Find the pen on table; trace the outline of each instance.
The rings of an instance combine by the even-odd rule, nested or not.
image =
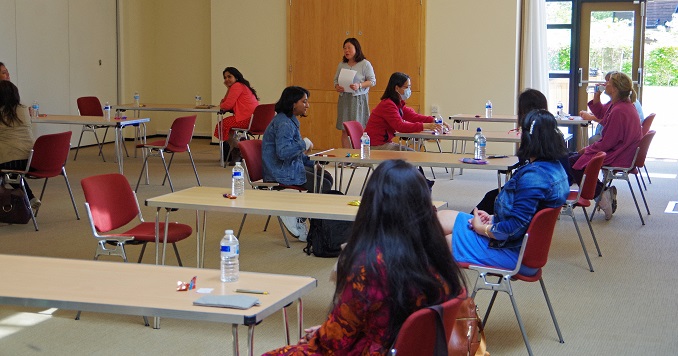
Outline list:
[[[335,149],[329,149],[327,150],[315,153],[314,156],[318,156],[324,153],[334,150]]]
[[[241,293],[260,294],[267,295],[270,294],[266,291],[257,290],[247,289],[236,289],[235,292],[237,293]]]

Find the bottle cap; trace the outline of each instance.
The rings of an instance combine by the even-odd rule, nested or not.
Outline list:
[[[234,234],[233,233],[233,230],[232,230],[228,229],[230,230],[225,230],[225,234],[230,235]]]

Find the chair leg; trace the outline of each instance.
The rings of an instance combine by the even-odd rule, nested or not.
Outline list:
[[[102,149],[103,142],[101,142],[98,138],[98,136],[95,128],[93,127],[92,126],[92,131],[95,137],[99,151],[99,155],[101,156],[103,161],[106,162]]]
[[[41,202],[43,199],[43,198],[46,187],[47,182],[49,178],[45,178],[39,199]],[[36,218],[39,212],[39,207],[38,209],[34,211],[35,216]]]
[[[640,210],[636,197],[629,179],[628,180],[628,176],[626,180],[631,193],[638,213],[641,220],[642,225],[645,225],[644,219]],[[642,191],[641,189],[641,193],[642,195]]]
[[[636,177],[640,176],[640,181],[642,181],[643,187],[645,191],[647,191],[647,187],[644,181],[643,175],[641,170],[637,168],[637,172]]]
[[[81,132],[80,134],[78,143],[76,148],[76,152],[74,156],[74,161],[77,160],[77,157],[81,143],[82,137],[86,126],[82,126]]]
[[[522,320],[514,297],[512,293],[509,293],[509,295],[519,326],[529,355],[532,356],[533,354]]]
[[[346,196],[347,194],[349,189],[356,170],[357,168],[354,167],[354,168],[349,179],[348,184],[347,182],[347,187],[344,193]],[[343,169],[342,167],[342,171],[343,173]]]
[[[176,243],[172,243],[172,244],[178,263],[179,266],[183,267],[183,263],[182,262],[177,248]]]
[[[491,299],[489,304],[488,305],[487,310],[484,317],[483,316],[482,324],[484,328],[485,326],[492,308],[497,296],[498,292],[499,291],[494,291]]]
[[[648,179],[648,183],[651,184],[652,184],[651,179],[649,175],[649,173],[647,169],[647,165],[646,165],[642,168],[644,168],[646,175]]]
[[[642,199],[643,197],[644,204],[646,208],[647,214],[650,215],[650,213],[649,208],[647,203],[646,198],[643,191],[640,187],[640,182],[638,179],[638,175],[640,175],[640,170],[636,176],[636,180],[641,194]],[[642,176],[641,174],[641,178],[642,180]],[[647,190],[646,188],[645,190]]]
[[[558,335],[560,344],[561,343],[565,343],[564,342],[557,320],[554,311],[546,290],[545,285],[543,281],[543,278],[540,278],[540,284],[548,307]]]
[[[150,151],[149,154],[145,154],[145,156],[144,161],[142,165],[142,169],[139,176],[135,189],[135,194],[138,190],[138,189],[141,179],[144,174],[145,171],[149,171],[148,170],[147,162],[150,155]]]
[[[163,151],[161,149],[160,154],[160,156],[166,173],[166,177],[168,181],[172,192],[174,192],[173,184],[171,180],[171,176],[169,174],[169,168],[167,164],[166,163]],[[172,155],[170,159],[170,166],[174,155],[174,153],[172,153]]]
[[[197,171],[196,166],[194,162],[192,154],[190,150],[190,148],[187,149],[187,150],[190,160],[197,182],[198,186],[201,186],[200,180]]]
[[[287,248],[290,248],[289,241],[287,237],[287,235],[283,223],[279,216],[278,218],[278,221],[284,238],[285,242]]]
[[[143,243],[142,246],[139,257],[137,263],[141,263],[146,247],[147,243]]]
[[[583,250],[589,267],[590,272],[594,272],[589,256],[578,225],[574,212],[573,208],[569,208],[569,213],[571,213],[570,217],[571,216],[581,244]]]
[[[80,220],[79,213],[77,208],[69,181],[67,175],[65,168],[66,167],[62,167],[62,174],[65,180],[67,188],[68,189],[72,204],[73,205],[77,220]],[[46,180],[45,183],[46,185]]]
[[[267,231],[268,226],[271,218],[271,215],[269,215],[266,222],[263,230],[264,232]]]
[[[24,176],[22,174],[19,181],[21,186],[24,193],[24,198],[26,203],[30,208],[30,200],[28,197],[25,186]],[[39,231],[35,213],[34,213],[33,209],[29,208],[29,210],[31,214],[31,219],[32,219],[35,230],[35,231]],[[44,192],[44,188],[43,186],[43,190]]]
[[[599,257],[602,257],[602,254],[598,244],[597,239],[594,232],[592,228],[591,222],[588,217],[587,213],[584,207],[582,207],[583,212],[588,225],[594,242]]]
[[[247,216],[247,214],[244,214],[243,218],[240,225],[238,232],[236,236],[239,240],[240,239],[241,233],[242,230]],[[269,217],[270,219],[270,216]],[[268,221],[267,222],[268,224]]]
[[[167,179],[169,175],[169,169],[171,169],[172,161],[173,163],[174,152],[172,152],[172,154],[170,158],[169,162],[166,168],[166,174],[164,177],[161,185],[163,185],[164,186]]]
[[[372,169],[371,165],[368,169],[368,172],[367,172],[361,189],[360,194],[362,197],[366,183],[372,170]]]

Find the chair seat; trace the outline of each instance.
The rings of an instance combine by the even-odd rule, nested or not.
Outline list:
[[[123,233],[116,235],[123,236],[133,236],[138,241],[151,242],[155,242],[155,222],[143,222],[137,226]],[[191,226],[184,224],[173,222],[169,224],[167,243],[173,243],[185,239],[193,233]],[[160,224],[160,234],[162,235],[166,224],[162,222]]]
[[[565,204],[575,206],[590,207],[591,205],[591,201],[580,197],[577,201],[577,197],[579,192],[577,191],[570,191]]]
[[[165,140],[157,140],[159,141],[154,141],[149,143],[136,145],[137,148],[142,148],[159,149],[164,147],[166,142]],[[166,148],[165,147],[165,152],[171,153],[174,152],[179,153],[184,152],[187,150],[185,148],[181,148],[171,144],[168,144]]]
[[[512,276],[511,280],[520,280],[528,282],[532,282],[539,281],[542,275],[542,270],[540,267],[535,274],[531,276],[523,275],[519,273]],[[460,262],[456,261],[458,266],[464,269],[472,269],[469,267],[475,265],[470,263],[464,262]],[[494,269],[505,270],[508,275],[511,271],[504,268],[495,266],[484,265],[478,267],[489,268]],[[489,273],[487,274],[495,276],[500,277],[503,275],[496,273]]]

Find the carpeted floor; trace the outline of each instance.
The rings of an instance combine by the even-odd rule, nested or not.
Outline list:
[[[642,227],[627,186],[617,183],[620,207],[611,221],[605,221],[599,213],[593,223],[604,256],[597,256],[583,216],[577,215],[595,270],[589,273],[571,218],[563,216],[557,224],[549,261],[544,270],[544,277],[565,341],[560,345],[538,283],[514,283],[514,292],[534,353],[540,355],[579,355],[600,354],[623,355],[678,354],[678,300],[675,296],[678,271],[677,214],[664,214],[668,201],[678,200],[678,166],[675,161],[649,160],[648,165],[653,181],[646,194],[652,215],[645,215],[647,225]],[[231,354],[231,326],[207,322],[164,319],[160,330],[144,327],[140,317],[93,313],[84,313],[80,321],[74,321],[75,311],[0,305],[0,355],[79,355],[162,354],[204,355]],[[41,231],[35,232],[31,225],[0,225],[0,253],[82,259],[92,259],[95,248],[83,204],[84,200],[79,181],[86,176],[117,171],[117,165],[97,157],[95,148],[89,147],[81,151],[77,161],[68,161],[67,168],[82,220],[76,220],[63,179],[50,179],[38,218]],[[320,324],[326,316],[334,286],[327,278],[335,260],[307,256],[301,251],[305,244],[296,240],[286,249],[279,226],[274,223],[263,233],[266,216],[249,215],[241,239],[241,270],[307,275],[318,278],[318,288],[304,298],[305,326]],[[451,181],[443,169],[435,169],[434,199],[447,201],[451,209],[470,211],[486,191],[496,187],[496,176],[490,172],[466,170]],[[508,297],[499,295],[486,329],[488,349],[493,355],[524,355],[526,351]],[[192,147],[202,184],[208,186],[230,186],[230,170],[218,167],[218,148],[205,139],[194,139]],[[212,213],[209,220],[205,268],[218,268],[218,244],[225,228],[238,229],[242,215]],[[255,328],[255,354],[283,345],[282,317],[277,313]],[[144,199],[169,192],[169,186],[161,186],[162,177],[160,161],[151,161],[151,185],[141,185],[138,195],[147,221],[153,219],[154,210],[143,206]],[[187,155],[178,154],[172,168],[173,181],[177,190],[196,185]],[[125,174],[132,185],[136,184],[141,166],[141,158],[125,159]],[[196,265],[193,238],[178,245],[185,265]],[[194,225],[195,216],[193,211],[180,211],[172,215],[178,221]],[[357,171],[349,194],[358,194],[366,168]],[[490,292],[480,292],[476,299],[482,313],[490,297]],[[241,327],[241,352],[245,352],[246,329]],[[139,249],[130,246],[128,253],[131,260],[136,260]],[[40,193],[41,181],[31,181],[34,192]],[[107,158],[112,158],[113,145],[106,145]],[[153,256],[149,252],[142,263],[152,263]],[[171,255],[167,264],[177,264]],[[471,284],[476,278],[469,272]]]

